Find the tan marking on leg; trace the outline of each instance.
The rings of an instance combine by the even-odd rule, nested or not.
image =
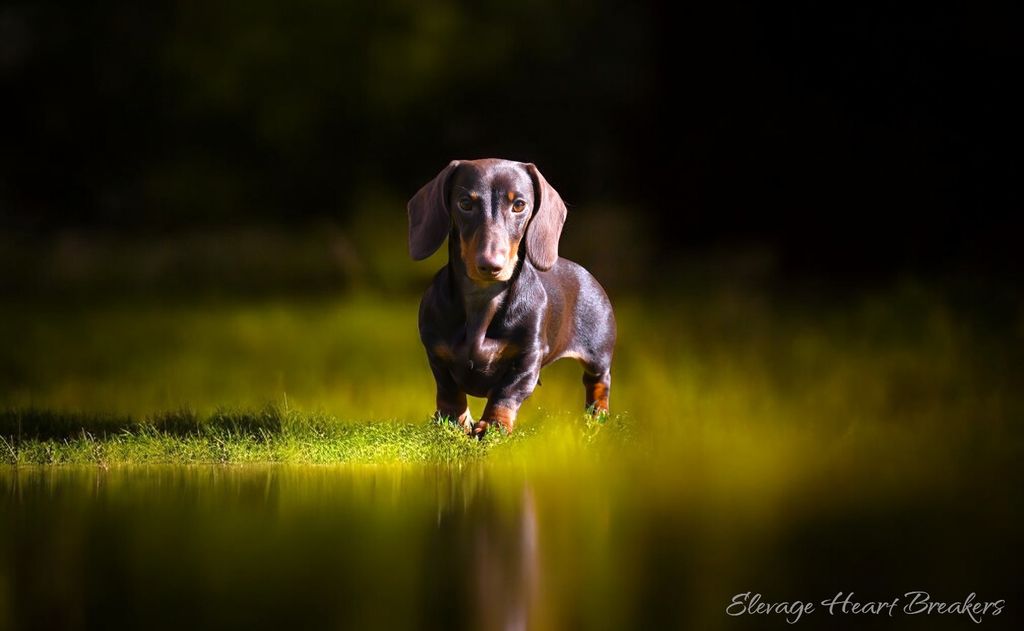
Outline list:
[[[586,389],[586,400],[588,409],[593,408],[595,412],[604,411],[608,411],[609,407],[608,401],[609,397],[609,387],[603,383],[599,382],[594,384],[587,384]]]
[[[499,424],[505,431],[511,433],[513,430],[516,418],[516,411],[506,407],[488,404],[485,408],[480,421],[475,424],[473,434],[482,438],[490,426],[495,423]]]
[[[437,405],[437,409],[435,416],[439,418],[444,417],[451,419],[468,433],[473,429],[473,420],[468,409],[468,405],[464,394],[460,399],[452,401],[443,399],[439,396],[436,401]]]

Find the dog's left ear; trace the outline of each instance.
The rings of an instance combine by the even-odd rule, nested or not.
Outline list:
[[[409,201],[407,205],[409,224],[409,249],[411,257],[415,260],[421,260],[431,256],[444,242],[452,225],[447,203],[447,182],[459,164],[459,160],[453,160],[432,180],[423,186]]]
[[[567,209],[559,194],[547,181],[533,163],[524,165],[533,179],[534,193],[534,211],[526,233],[527,255],[534,266],[541,270],[549,270],[558,258],[558,244],[567,213]]]

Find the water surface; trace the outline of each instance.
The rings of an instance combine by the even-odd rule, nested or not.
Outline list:
[[[684,477],[645,480],[640,469],[610,466],[573,471],[486,464],[465,466],[323,466],[67,468],[7,468],[0,473],[0,628],[556,628],[786,628],[783,616],[727,616],[724,611],[735,594],[753,590],[769,600],[821,600],[850,589],[864,600],[890,598],[914,589],[928,590],[934,598],[955,601],[977,591],[981,599],[1009,598],[1008,611],[985,620],[986,629],[1012,624],[1019,604],[1019,521],[1011,503],[954,486],[947,498],[923,492],[928,485],[881,497],[868,489],[832,488],[829,480],[789,482],[744,476],[741,484],[688,466]],[[797,623],[804,628],[973,628],[966,616],[828,616],[819,610]]]

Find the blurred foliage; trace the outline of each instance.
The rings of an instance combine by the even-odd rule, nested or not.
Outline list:
[[[588,3],[502,2],[274,2],[136,4],[116,2],[97,9],[49,2],[4,8],[3,22],[24,35],[9,52],[4,77],[18,88],[14,143],[31,151],[17,155],[5,151],[7,203],[21,215],[26,203],[44,209],[41,220],[149,228],[244,220],[248,217],[327,217],[339,214],[370,185],[400,186],[405,197],[452,156],[471,157],[496,152],[552,165],[556,157],[591,162],[599,154],[609,158],[614,140],[607,123],[636,111],[650,84],[642,69],[651,56],[643,35],[645,10],[627,4],[602,7]],[[589,102],[587,110],[573,112],[574,129],[566,129],[566,147],[556,152],[542,132],[566,121],[555,109],[569,99]]]
[[[0,229],[40,235],[83,228],[156,234],[200,228],[347,222],[369,195],[403,202],[450,159],[495,156],[535,162],[572,207],[617,208],[653,227],[650,241],[617,245],[655,254],[736,239],[775,248],[785,269],[874,277],[905,268],[927,271],[965,268],[1008,278],[1019,267],[1015,239],[1019,201],[1004,130],[1019,108],[1006,77],[1012,75],[1021,46],[1007,26],[1018,20],[980,5],[852,11],[835,6],[732,2],[677,6],[668,3],[499,1],[270,2],[106,2],[100,6],[41,0],[0,7],[0,81],[9,97],[0,154]],[[616,235],[604,232],[599,243],[608,248]],[[380,211],[402,214],[400,203]]]
[[[101,298],[187,301],[204,298],[236,299],[257,296],[300,297],[370,293],[378,295],[407,297],[421,294],[434,274],[447,262],[446,246],[422,263],[409,260],[404,201],[380,191],[368,191],[356,201],[347,217],[310,226],[283,228],[269,224],[187,230],[143,237],[102,230],[64,230],[45,238],[0,234],[0,287],[11,300],[95,302]],[[658,285],[665,293],[673,289],[645,271],[656,258],[649,245],[653,239],[644,221],[620,207],[598,206],[572,209],[559,247],[562,254],[588,267],[610,291],[649,290]],[[744,274],[766,275],[775,271],[772,253],[762,248]],[[741,251],[723,255],[721,271],[728,275],[737,272],[734,262],[746,254]],[[618,234],[618,245],[594,238],[596,234]],[[661,263],[681,262],[678,257],[661,257]]]
[[[910,281],[855,298],[779,293],[754,278],[745,285],[687,286],[687,292],[654,299],[621,298],[615,302],[620,331],[615,360],[614,411],[627,411],[659,431],[708,423],[787,427],[821,424],[838,433],[865,423],[900,426],[904,431],[952,428],[979,422],[991,428],[1007,427],[1024,414],[1018,394],[1024,371],[1020,352],[1024,317],[1019,301],[978,303]],[[348,297],[232,299],[175,302],[164,297],[95,303],[11,304],[0,315],[0,406],[86,413],[116,413],[139,417],[188,407],[205,416],[220,408],[258,408],[268,401],[310,411],[321,409],[344,420],[424,419],[432,412],[433,382],[418,338],[416,298],[361,291]],[[536,409],[567,410],[583,409],[578,365],[564,360],[544,369],[543,384],[527,403],[523,416],[527,423]]]

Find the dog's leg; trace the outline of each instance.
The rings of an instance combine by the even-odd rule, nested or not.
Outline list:
[[[510,370],[504,382],[492,390],[480,421],[474,425],[473,434],[481,439],[490,426],[496,424],[507,432],[513,431],[518,411],[523,401],[531,395],[538,381],[541,367],[541,356],[538,351],[523,356],[517,363],[521,370]]]
[[[457,385],[445,365],[439,359],[428,356],[429,361],[436,384],[436,407],[435,418],[449,418],[463,429],[467,433],[471,433],[474,427],[474,422],[469,412],[466,394]]]
[[[610,380],[610,371],[606,370],[596,374],[585,368],[583,376],[583,382],[585,387],[586,401],[586,408],[589,413],[596,415],[607,414],[609,410]]]

